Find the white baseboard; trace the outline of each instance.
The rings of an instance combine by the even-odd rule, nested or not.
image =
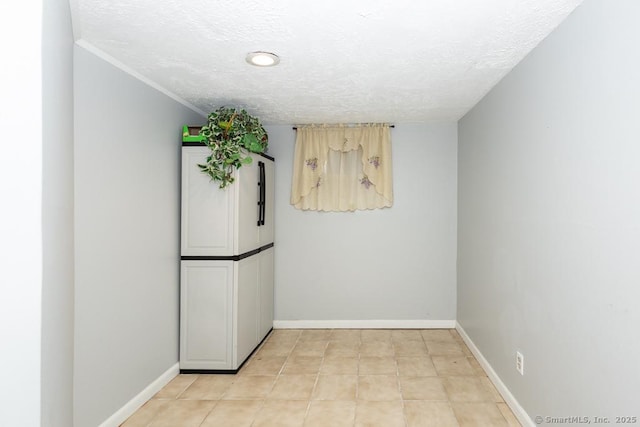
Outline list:
[[[456,328],[456,320],[274,320],[273,325],[274,329],[441,329]]]
[[[536,427],[534,423],[524,409],[515,398],[474,343],[466,333],[461,325],[458,322],[455,327],[458,332],[477,360],[488,376],[488,377],[502,396],[505,402],[510,408],[523,427]]]
[[[179,364],[177,363],[172,366],[132,399],[100,425],[99,427],[117,427],[121,424],[141,407],[145,403],[149,400],[159,391],[175,377],[179,374]]]

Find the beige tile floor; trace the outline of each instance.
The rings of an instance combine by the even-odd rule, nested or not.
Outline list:
[[[127,420],[121,427],[268,427],[316,427],[359,427],[486,426],[491,427],[520,425],[456,331],[444,330],[274,330],[260,348],[236,375],[179,375]]]

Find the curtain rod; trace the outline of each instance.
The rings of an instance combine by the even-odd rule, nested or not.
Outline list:
[[[395,125],[392,124],[388,126],[391,128],[395,128]],[[295,126],[291,128],[294,130],[296,130],[299,129]]]

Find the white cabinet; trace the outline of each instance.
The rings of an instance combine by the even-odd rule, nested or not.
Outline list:
[[[232,360],[233,336],[232,332],[234,289],[234,261],[181,261],[181,268],[180,353],[180,368],[185,369],[229,369],[233,365]]]
[[[221,189],[198,169],[197,165],[206,161],[208,149],[202,146],[183,146],[182,165],[181,273],[180,332],[180,371],[236,371],[271,329],[273,324],[274,252],[273,246],[274,228],[274,163],[272,159],[254,155],[252,164],[241,168],[235,173],[235,182],[225,189]]]
[[[248,257],[236,263],[237,267],[237,282],[234,291],[237,295],[236,300],[236,315],[233,320],[235,332],[233,345],[235,349],[233,368],[237,367],[241,363],[246,359],[253,350],[259,341],[258,336],[258,325],[259,309],[258,296],[259,256],[254,256]]]
[[[259,241],[261,246],[269,243],[274,242],[275,234],[274,236],[275,228],[274,214],[275,188],[274,189],[275,178],[274,161],[258,157],[257,159],[258,166],[263,162],[265,176],[263,180],[264,181],[266,205],[264,209],[263,218],[262,216],[263,222],[259,229]]]
[[[181,262],[180,360],[180,370],[236,370],[246,359],[273,327],[273,274],[274,248],[270,248],[238,261],[200,260],[187,260]]]
[[[233,185],[221,191],[216,184],[206,175],[200,171],[197,165],[205,162],[207,156],[206,147],[182,147],[182,192],[181,215],[181,256],[207,256],[218,255],[222,256],[234,253],[234,234],[236,227],[235,210],[237,186]]]
[[[273,328],[274,312],[274,247],[260,253],[259,262],[259,284],[258,295],[259,307],[258,330],[258,336],[263,337]]]
[[[208,148],[200,146],[182,148],[181,256],[220,256],[237,255],[245,253],[273,242],[274,238],[274,160],[257,155],[252,155],[253,162],[236,170],[234,183],[223,190],[196,166],[205,163],[209,152]],[[263,198],[266,202],[263,214],[260,213],[260,182],[266,190]],[[262,217],[264,224],[257,225]],[[261,168],[264,176],[261,180]]]

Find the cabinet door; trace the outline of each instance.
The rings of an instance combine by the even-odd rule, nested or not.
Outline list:
[[[274,247],[260,253],[259,280],[259,319],[258,342],[262,340],[273,327],[274,309]]]
[[[255,249],[259,248],[259,229],[258,222],[259,208],[258,204],[259,196],[259,174],[260,172],[258,162],[261,158],[260,156],[252,155],[253,160],[251,164],[243,166],[237,170],[238,181],[237,184],[239,193],[237,210],[238,214],[236,254],[240,255]]]
[[[237,286],[237,311],[234,342],[234,346],[236,349],[234,360],[234,369],[238,367],[249,355],[257,345],[258,341],[258,271],[260,266],[258,254],[236,262]]]
[[[258,157],[265,165],[265,205],[264,224],[260,228],[260,247],[273,242],[274,242],[274,230],[275,224],[274,217],[275,211],[274,207],[275,201],[275,169],[273,161],[262,157]]]
[[[234,261],[181,261],[180,339],[180,369],[232,369],[232,322]]]
[[[197,165],[205,163],[210,152],[207,147],[182,147],[182,199],[181,222],[181,256],[198,255],[220,256],[233,255],[234,246],[234,224],[235,194],[236,188],[232,185],[223,190],[205,174],[201,172]]]

